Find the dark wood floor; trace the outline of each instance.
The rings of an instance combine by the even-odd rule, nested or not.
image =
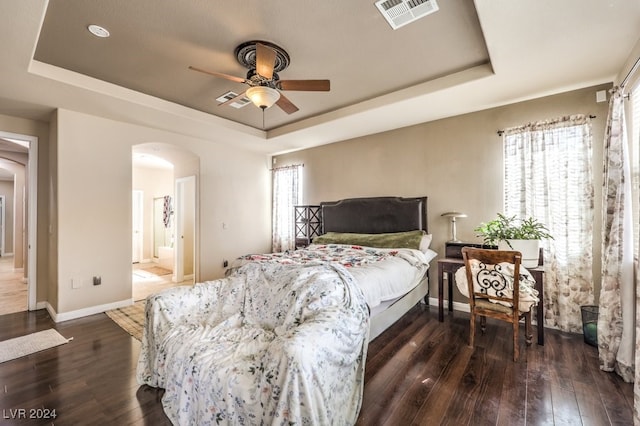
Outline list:
[[[418,306],[370,344],[363,404],[358,425],[485,425],[550,425],[628,425],[632,424],[633,386],[625,383],[616,375],[598,370],[597,350],[583,343],[582,336],[547,330],[545,346],[521,347],[521,359],[516,364],[512,361],[509,325],[489,321],[487,333],[476,338],[477,347],[473,350],[467,346],[468,317],[459,311],[438,323],[436,310]],[[73,425],[116,424],[157,425],[169,424],[160,402],[162,391],[136,385],[135,370],[140,344],[102,314],[54,324],[45,311],[0,315],[0,340],[54,327],[65,337],[75,338],[71,343],[30,356],[0,364],[0,424],[40,424]],[[29,417],[29,409],[56,409],[55,420],[11,419],[23,408]]]

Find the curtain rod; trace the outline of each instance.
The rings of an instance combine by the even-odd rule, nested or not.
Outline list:
[[[633,66],[629,71],[619,86],[623,89],[626,85],[631,76],[635,73],[640,65],[640,56],[636,61]]]
[[[498,136],[502,136],[504,134],[505,130],[498,130],[497,132]],[[589,118],[592,119],[596,118],[598,116],[594,115],[589,115]]]
[[[303,162],[302,164],[295,164],[284,166],[277,167],[269,169],[271,171],[281,170],[286,169],[300,167],[304,167],[304,166]]]

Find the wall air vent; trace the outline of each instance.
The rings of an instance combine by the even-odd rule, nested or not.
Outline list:
[[[378,0],[375,4],[384,17],[394,30],[425,16],[440,10],[435,0]]]
[[[238,109],[243,107],[252,102],[251,100],[245,96],[227,105]],[[223,103],[228,101],[238,96],[238,94],[232,91],[230,91],[225,93],[216,99],[219,103]]]

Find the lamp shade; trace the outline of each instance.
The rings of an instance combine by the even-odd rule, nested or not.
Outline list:
[[[446,217],[458,218],[462,218],[467,217],[467,215],[461,212],[453,211],[449,212],[448,212],[441,214],[441,216]]]
[[[248,98],[252,101],[252,103],[263,110],[270,107],[280,99],[280,93],[276,90],[266,86],[255,86],[249,88],[245,93]]]

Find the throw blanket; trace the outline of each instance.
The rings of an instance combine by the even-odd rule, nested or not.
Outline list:
[[[491,287],[481,286],[477,281],[479,272],[487,270],[499,272],[505,278],[506,288],[500,292],[503,297],[513,297],[514,271],[513,264],[507,263],[499,263],[495,269],[492,264],[487,268],[476,259],[471,259],[471,268],[474,279],[474,289],[478,292],[482,291],[490,296],[494,296],[498,295],[496,290]],[[519,290],[519,308],[520,312],[527,312],[539,302],[538,292],[535,288],[535,280],[529,271],[520,265]],[[459,290],[464,296],[469,297],[469,293],[465,266],[456,270],[455,277],[456,284]],[[511,307],[510,303],[489,299],[490,302],[497,303]]]
[[[138,383],[166,389],[162,401],[165,412],[175,425],[227,424],[355,424],[361,405],[369,325],[368,310],[362,294],[347,271],[339,265],[293,265],[249,263],[227,278],[186,287],[171,288],[147,298],[146,319],[137,371]]]

